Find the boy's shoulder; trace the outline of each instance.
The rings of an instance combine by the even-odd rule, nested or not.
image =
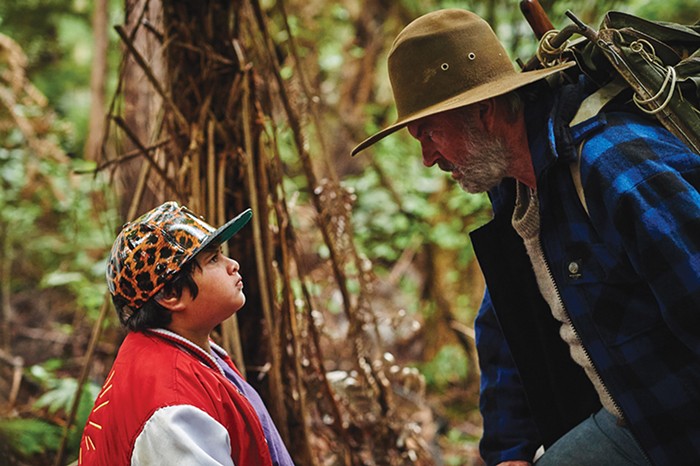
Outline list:
[[[209,391],[217,390],[226,385],[225,377],[217,364],[214,369],[205,359],[155,332],[148,332],[129,332],[123,342],[115,359],[110,376],[113,387],[114,397],[122,403],[138,405],[147,411],[162,405],[181,404],[188,404],[196,406],[209,413],[213,407]]]
[[[160,329],[152,329],[146,332],[134,331],[128,333],[121,346],[115,364],[128,365],[131,370],[152,375],[159,374],[168,378],[165,374],[172,372],[177,372],[181,378],[183,373],[194,372],[209,373],[213,376],[226,378],[225,373],[213,356],[192,342],[171,331]],[[225,350],[211,342],[212,348],[225,363],[236,369]]]
[[[250,410],[232,384],[226,382],[220,374],[184,348],[155,331],[141,332],[132,331],[127,334],[120,348],[111,370],[98,396],[84,431],[85,442],[89,442],[91,455],[98,451],[106,458],[115,458],[115,454],[123,455],[133,449],[133,442],[150,419],[164,408],[187,409],[194,407],[227,428],[229,432],[244,432],[250,421]],[[100,464],[115,464],[107,460]]]

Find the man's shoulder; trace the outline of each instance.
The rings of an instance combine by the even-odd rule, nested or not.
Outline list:
[[[585,141],[581,151],[582,170],[597,173],[607,177],[616,177],[631,169],[640,170],[648,176],[653,176],[657,170],[677,169],[682,170],[689,166],[700,165],[700,158],[695,154],[681,141],[659,123],[634,113],[620,111],[603,114],[604,123],[600,130],[590,135]]]
[[[616,111],[602,114],[604,123],[599,131],[591,134],[586,143],[586,147],[598,149],[600,153],[625,151],[628,146],[643,144],[649,153],[661,155],[671,150],[676,151],[691,152],[687,146],[657,121],[633,112]]]
[[[605,124],[603,128],[585,140],[580,153],[580,172],[582,184],[591,217],[596,217],[595,212],[604,211],[632,203],[643,202],[651,202],[649,196],[655,196],[654,201],[657,205],[663,205],[663,193],[671,183],[677,183],[680,190],[699,189],[700,157],[689,149],[685,144],[658,123],[631,113],[615,112],[604,115]]]

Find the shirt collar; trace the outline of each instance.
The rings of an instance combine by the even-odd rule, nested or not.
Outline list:
[[[576,83],[564,85],[555,90],[540,92],[541,97],[532,102],[528,102],[525,109],[526,127],[531,155],[536,178],[539,180],[551,165],[559,159],[568,162],[574,161],[578,156],[578,148],[582,142],[592,134],[600,130],[606,124],[605,113],[599,113],[584,121],[572,127],[568,125],[576,113],[583,99],[596,89],[583,77]]]
[[[577,158],[579,145],[592,134],[600,130],[607,122],[604,113],[600,113],[570,128],[569,124],[584,98],[595,90],[594,86],[582,76],[577,83],[564,85],[554,90],[542,84],[537,91],[537,98],[527,102],[524,110],[528,143],[538,184],[550,166],[558,160],[573,161]],[[515,180],[508,178],[488,193],[495,212],[499,211],[505,206],[511,206],[515,195]]]

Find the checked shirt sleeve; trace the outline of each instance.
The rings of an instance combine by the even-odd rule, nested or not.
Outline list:
[[[513,460],[531,461],[540,443],[536,428],[530,414],[518,374],[496,318],[489,294],[487,290],[475,323],[476,339],[481,371],[480,409],[484,420],[484,431],[480,444],[481,454],[488,466],[492,466],[504,461]]]
[[[592,220],[603,236],[620,242],[626,252],[632,267],[647,284],[658,304],[665,322],[671,330],[691,351],[700,357],[700,193],[700,155],[693,153],[677,139],[664,129],[640,119],[613,113],[608,118],[608,128],[588,141],[584,147],[582,177]]]

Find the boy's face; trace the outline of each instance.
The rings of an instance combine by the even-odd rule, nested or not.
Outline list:
[[[200,290],[191,304],[196,307],[197,318],[205,325],[214,327],[235,313],[245,304],[246,298],[243,292],[243,282],[239,270],[238,262],[223,255],[220,248],[212,251],[205,251],[199,254],[196,259],[202,269],[194,268],[193,278]],[[186,289],[182,291],[190,293]]]

